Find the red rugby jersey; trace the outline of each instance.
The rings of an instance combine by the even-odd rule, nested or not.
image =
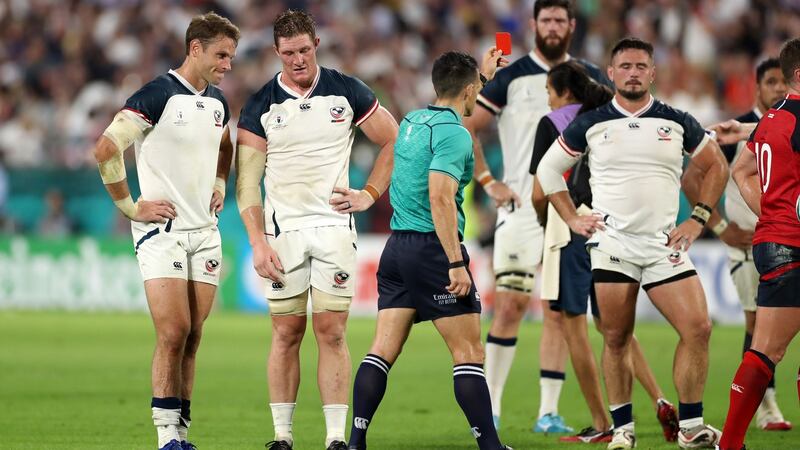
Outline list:
[[[762,194],[760,202],[761,215],[756,226],[753,243],[773,242],[800,248],[800,147],[800,95],[790,94],[784,99],[775,104],[761,119],[757,127],[748,139],[747,148],[755,153]]]

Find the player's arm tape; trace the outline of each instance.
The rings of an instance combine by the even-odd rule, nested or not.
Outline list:
[[[126,198],[119,200],[114,201],[114,203],[119,210],[127,217],[130,219],[134,218],[138,210],[138,206],[137,203],[133,202],[132,198],[129,194]]]
[[[693,209],[690,218],[698,222],[702,225],[705,226],[709,219],[710,219],[712,208],[702,203],[697,203]]]
[[[111,123],[102,134],[116,146],[116,151],[112,157],[105,161],[98,163],[100,174],[104,184],[111,184],[119,182],[126,178],[126,172],[124,164],[123,155],[124,151],[137,139],[141,137],[147,124],[137,117],[131,117],[132,113],[124,110],[117,113]]]
[[[547,196],[557,192],[564,191],[568,189],[566,182],[563,177],[563,173],[571,167],[578,161],[579,157],[572,156],[564,151],[556,140],[543,157],[537,169],[536,177],[537,177],[544,193]]]
[[[249,208],[255,206],[263,206],[261,195],[260,182],[264,175],[265,166],[267,157],[266,153],[249,146],[243,145],[239,145],[237,148],[236,169],[237,173],[236,188],[236,199],[240,213]]]
[[[225,197],[226,189],[226,180],[221,177],[216,177],[214,184],[214,190],[219,192],[223,198]]]

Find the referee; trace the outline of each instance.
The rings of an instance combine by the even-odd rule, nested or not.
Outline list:
[[[452,353],[455,396],[465,415],[480,449],[495,450],[508,448],[501,444],[492,420],[490,398],[483,371],[484,352],[480,342],[480,299],[468,268],[469,256],[460,241],[463,237],[465,218],[462,208],[464,187],[472,180],[474,166],[471,135],[462,125],[462,117],[471,115],[483,83],[493,76],[498,66],[508,64],[493,47],[485,53],[480,72],[474,57],[458,52],[447,52],[434,61],[432,79],[437,98],[435,104],[409,113],[402,121],[395,147],[390,199],[394,210],[391,222],[392,233],[382,254],[377,274],[379,297],[376,336],[356,375],[353,398],[353,420],[349,449],[366,449],[366,432],[386,390],[388,371],[399,355],[413,323],[431,319]]]

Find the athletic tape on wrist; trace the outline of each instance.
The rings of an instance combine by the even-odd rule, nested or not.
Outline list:
[[[692,216],[697,216],[702,220],[704,224],[707,223],[711,215],[711,211],[712,211],[710,207],[701,203],[697,203],[695,207],[693,208],[692,212]]]
[[[374,186],[370,184],[366,184],[363,189],[365,191],[372,197],[373,201],[374,202],[378,200],[380,198],[381,194]]]
[[[119,200],[114,201],[114,203],[119,210],[127,217],[132,220],[134,219],[138,210],[138,204],[133,202],[132,198],[129,194],[126,198]]]
[[[713,227],[711,231],[716,235],[719,236],[723,233],[728,226],[729,225],[728,221],[727,221],[723,218]]]
[[[214,190],[219,191],[221,195],[224,199],[226,192],[226,180],[220,177],[215,178],[214,186]]]

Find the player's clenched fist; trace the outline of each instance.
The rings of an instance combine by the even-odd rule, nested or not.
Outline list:
[[[472,281],[465,267],[457,267],[449,270],[449,275],[450,283],[446,288],[449,293],[453,294],[457,297],[463,297],[469,294],[472,286]]]
[[[174,220],[177,216],[175,207],[171,202],[164,200],[153,201],[139,200],[136,204],[137,208],[136,213],[132,219],[137,222],[150,223],[164,223],[170,219]]]
[[[283,276],[284,270],[277,254],[273,248],[264,242],[263,244],[254,246],[253,251],[253,264],[255,269],[259,276],[278,282],[284,283],[284,278]]]

